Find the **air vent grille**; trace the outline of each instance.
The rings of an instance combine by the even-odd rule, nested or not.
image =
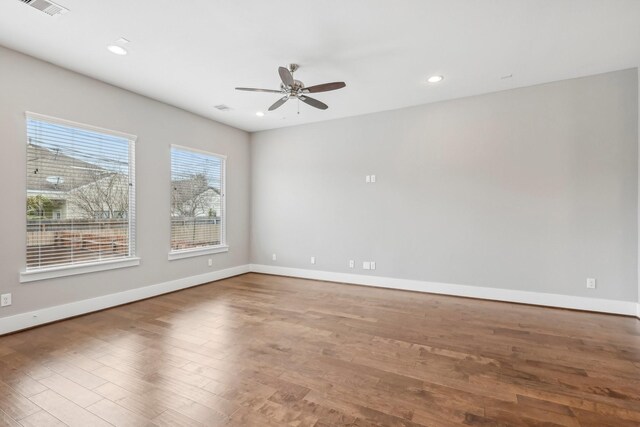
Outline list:
[[[232,108],[224,104],[220,104],[213,107],[219,110],[224,112],[231,111],[232,109]]]
[[[69,10],[57,4],[47,0],[18,0],[51,16],[53,16],[66,13]]]

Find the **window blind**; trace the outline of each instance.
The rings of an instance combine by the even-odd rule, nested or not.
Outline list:
[[[200,151],[173,145],[171,151],[171,252],[185,251],[225,245],[225,209],[224,196],[225,156]]]
[[[135,256],[135,186],[134,151],[135,137],[128,135],[29,113],[26,120],[27,134],[27,204],[26,208],[27,220],[27,271],[41,269],[107,261]]]

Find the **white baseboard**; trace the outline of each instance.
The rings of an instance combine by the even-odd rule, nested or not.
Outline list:
[[[239,266],[166,282],[93,298],[19,314],[7,317],[0,318],[0,335],[88,313],[136,301],[171,292],[230,277],[250,272],[250,265]]]
[[[640,317],[640,305],[632,302],[513,290],[392,278],[263,265],[248,264],[144,287],[19,314],[0,319],[0,335],[132,302],[250,272],[287,276],[326,281],[422,292],[537,305],[634,316]]]
[[[373,276],[273,266],[251,264],[251,272],[320,280],[369,286],[457,296],[554,307],[624,315],[640,317],[640,305],[633,302],[592,298],[555,294],[473,286]]]

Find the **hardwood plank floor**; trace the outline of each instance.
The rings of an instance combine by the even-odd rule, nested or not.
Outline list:
[[[640,321],[633,318],[373,288],[255,274],[248,274],[18,333],[0,338],[0,425],[233,426],[441,426],[464,425],[493,426],[640,426]]]

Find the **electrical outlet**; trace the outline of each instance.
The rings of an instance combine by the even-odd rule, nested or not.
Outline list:
[[[363,267],[362,265],[363,270],[370,270],[370,262],[363,262]]]
[[[370,181],[371,183],[375,183],[376,181],[376,175],[371,175],[370,177]]]
[[[208,265],[210,268],[213,264],[213,260],[214,259],[210,258],[208,260]]]
[[[589,289],[595,289],[596,287],[596,279],[594,278],[587,278],[587,280],[586,287]]]
[[[277,260],[277,256],[274,252],[272,255],[272,260],[275,261]]]
[[[0,305],[1,307],[10,306],[12,303],[12,297],[11,293],[6,293],[8,294],[2,294],[0,297]]]
[[[355,261],[353,260],[349,260],[349,268],[354,268],[355,266]]]
[[[314,256],[313,255],[310,259],[310,263],[313,264],[317,263],[316,262],[316,260]]]
[[[376,269],[376,265],[375,261],[371,261],[370,264],[370,266],[371,270],[375,270]]]
[[[365,180],[366,183],[370,183],[371,181],[371,177],[370,175],[366,175]]]

